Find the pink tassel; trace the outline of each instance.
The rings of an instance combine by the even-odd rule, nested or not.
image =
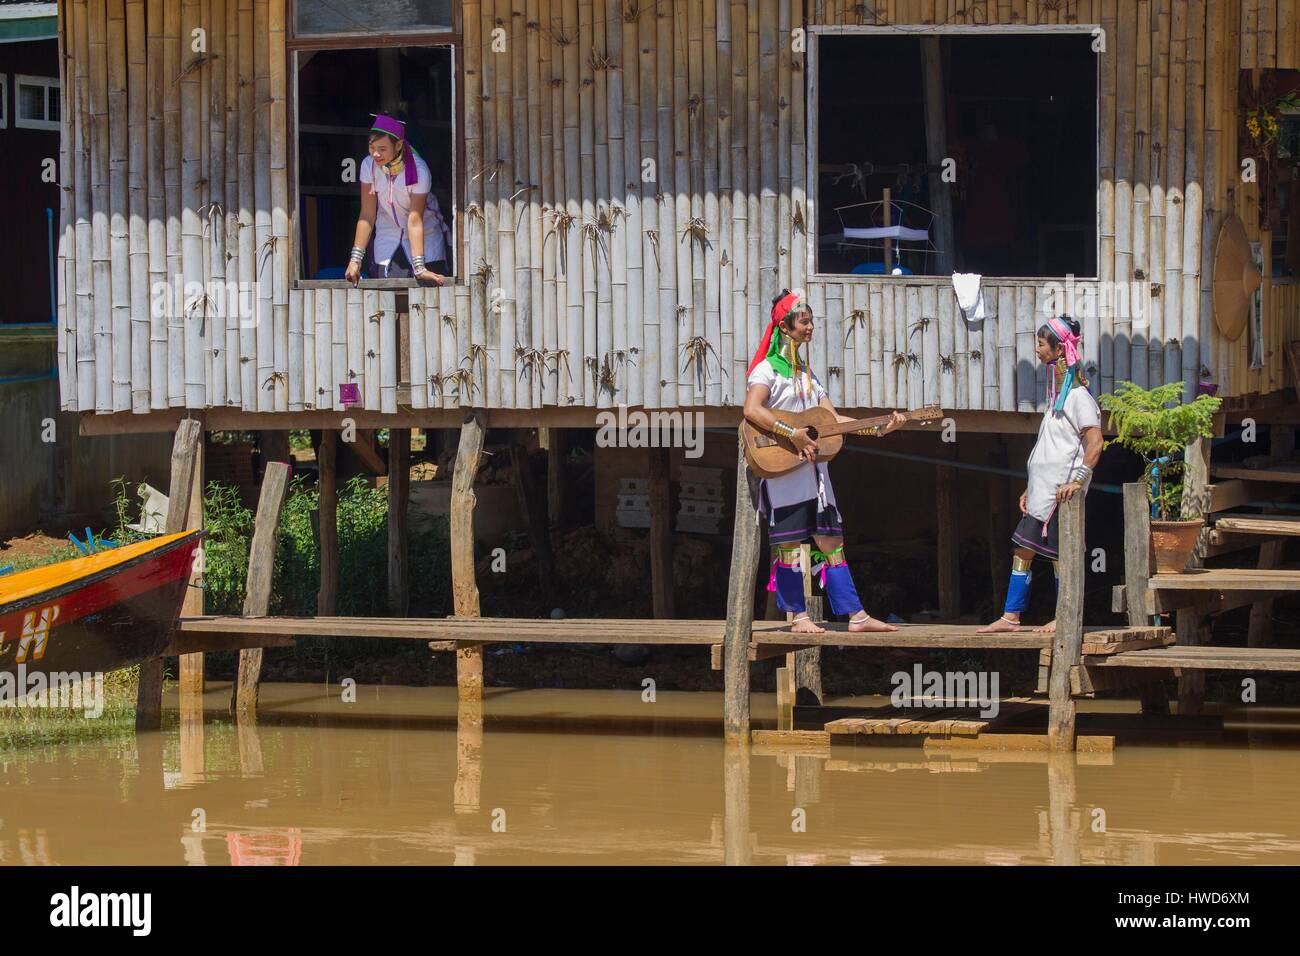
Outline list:
[[[773,560],[769,581],[767,585],[767,591],[772,592],[776,592],[776,572],[777,562]]]

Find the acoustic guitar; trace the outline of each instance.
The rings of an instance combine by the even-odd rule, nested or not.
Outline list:
[[[815,461],[827,462],[833,459],[843,447],[844,435],[861,429],[889,424],[892,416],[886,415],[841,422],[837,420],[835,413],[822,406],[816,406],[800,413],[772,410],[777,419],[798,428],[806,428],[818,445]],[[804,461],[790,440],[758,428],[747,420],[743,420],[740,429],[746,459],[751,471],[762,478],[775,478],[796,468]],[[926,423],[942,418],[942,409],[937,405],[932,405],[902,413],[906,420]]]

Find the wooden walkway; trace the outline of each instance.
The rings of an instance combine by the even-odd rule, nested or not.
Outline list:
[[[209,645],[214,649],[235,649],[245,646],[283,644],[293,637],[324,636],[476,643],[623,644],[715,646],[722,642],[725,620],[566,619],[472,618],[466,617],[424,618],[237,616],[201,615],[180,618],[178,647]],[[824,634],[794,634],[785,621],[754,621],[751,633],[751,653],[761,653],[769,646],[775,648],[827,646],[868,648],[980,649],[985,650],[1039,650],[1052,646],[1052,635],[1028,630],[1006,634],[979,634],[977,625],[903,624],[897,632],[851,634],[844,623],[826,623]],[[1104,642],[1126,629],[1097,627],[1084,629],[1085,646]]]
[[[1174,668],[1198,670],[1235,670],[1257,672],[1300,672],[1300,649],[1280,648],[1252,648],[1184,645],[1160,648],[1125,651],[1102,658],[1090,657],[1086,659],[1086,667],[1153,668]]]

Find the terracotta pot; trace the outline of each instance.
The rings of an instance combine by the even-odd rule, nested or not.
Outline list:
[[[1205,523],[1203,518],[1189,520],[1171,521],[1151,520],[1151,539],[1154,558],[1154,573],[1183,573],[1197,542],[1199,534]]]

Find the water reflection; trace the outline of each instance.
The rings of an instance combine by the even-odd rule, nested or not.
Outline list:
[[[344,705],[330,688],[267,684],[263,688],[260,720],[234,725],[226,711],[227,687],[211,686],[204,710],[190,708],[166,731],[0,752],[0,863],[11,865],[96,864],[256,865],[428,863],[458,865],[525,863],[874,865],[900,863],[1198,864],[1300,861],[1300,824],[1293,811],[1294,782],[1300,763],[1294,711],[1252,712],[1249,726],[1231,726],[1221,743],[1121,747],[1114,755],[925,750],[919,747],[726,747],[719,732],[720,700],[714,695],[661,693],[650,705],[637,692],[489,690],[485,704],[456,700],[454,688],[363,688],[356,704]]]

